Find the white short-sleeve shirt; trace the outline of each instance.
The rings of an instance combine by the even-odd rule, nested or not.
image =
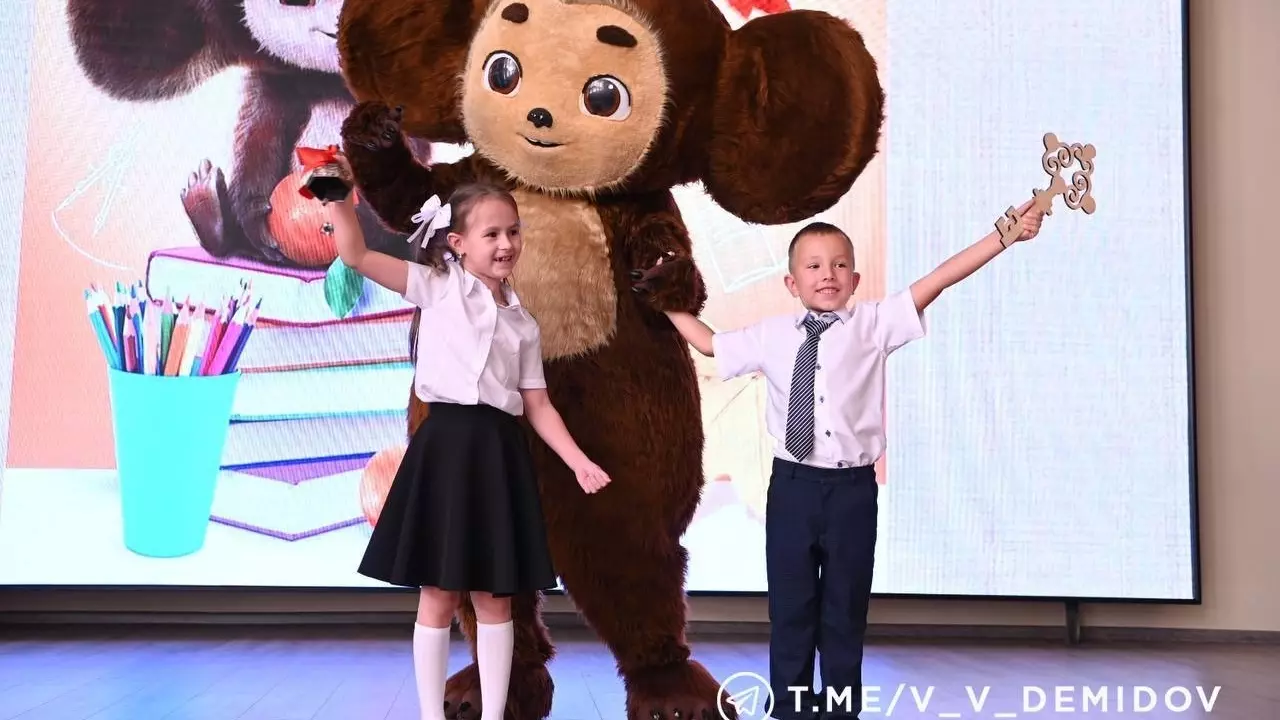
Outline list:
[[[813,452],[802,463],[819,467],[860,467],[874,464],[885,452],[885,362],[889,355],[904,345],[926,335],[926,324],[917,309],[909,289],[880,301],[856,303],[854,309],[837,312],[839,319],[821,335],[814,385],[814,412],[815,440]],[[769,318],[739,330],[717,333],[712,341],[720,377],[727,379],[755,372],[763,374],[768,386],[767,429],[775,441],[775,456],[797,462],[785,449],[787,416],[796,355],[807,336],[803,323],[807,312]]]
[[[524,408],[520,390],[545,388],[539,327],[510,287],[506,287],[507,306],[501,306],[480,280],[451,260],[444,271],[410,261],[404,299],[422,309],[417,338],[417,353],[414,385],[417,396],[424,402],[444,402],[460,404],[486,404],[517,416],[523,414]]]

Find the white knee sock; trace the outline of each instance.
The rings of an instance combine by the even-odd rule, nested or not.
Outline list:
[[[445,720],[443,707],[450,638],[450,627],[436,628],[415,623],[413,642],[415,675],[420,709],[420,717],[424,720]]]
[[[482,715],[481,720],[503,720],[506,706],[512,660],[514,639],[512,621],[497,624],[477,623],[477,660],[481,686]]]

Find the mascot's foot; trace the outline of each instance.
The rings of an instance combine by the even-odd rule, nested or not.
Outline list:
[[[214,257],[225,257],[234,253],[241,243],[236,242],[235,232],[228,226],[226,219],[232,217],[227,186],[222,170],[211,165],[208,159],[202,161],[196,171],[189,176],[187,187],[181,193],[182,203],[202,247]]]
[[[547,668],[541,665],[512,665],[507,706],[504,716],[505,720],[544,720],[551,714],[553,684]],[[478,666],[473,663],[449,678],[446,684],[444,713],[447,720],[478,720],[481,716],[481,690]]]
[[[627,709],[627,720],[731,720],[737,716],[732,705],[727,702],[727,698],[721,699],[720,683],[695,660],[682,663],[643,670],[625,679],[628,692]]]
[[[254,243],[249,240],[230,203],[230,195],[223,171],[213,165],[206,159],[201,162],[196,171],[191,174],[181,196],[184,207],[202,248],[215,257],[238,255],[278,264],[292,264],[271,239],[264,221],[261,228],[260,242]]]

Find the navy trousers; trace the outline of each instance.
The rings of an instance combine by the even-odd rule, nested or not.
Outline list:
[[[878,487],[873,466],[839,469],[815,468],[775,459],[766,504],[766,552],[770,622],[770,683],[775,699],[773,716],[781,720],[810,720],[817,718],[857,718],[861,708],[863,648],[873,573],[878,513]],[[814,685],[815,651],[818,656],[823,690],[809,695]]]

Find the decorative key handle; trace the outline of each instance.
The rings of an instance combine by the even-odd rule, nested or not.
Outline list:
[[[1054,196],[1061,195],[1068,209],[1079,210],[1091,215],[1096,209],[1096,202],[1092,194],[1092,176],[1095,164],[1096,148],[1091,144],[1063,144],[1054,133],[1046,133],[1043,140],[1045,150],[1042,159],[1042,167],[1051,178],[1049,186],[1044,189],[1032,189],[1033,201],[1027,212],[1039,211],[1051,216]],[[1002,245],[1006,248],[1016,240],[1024,229],[1021,218],[1015,207],[1010,206],[995,224]],[[1078,168],[1073,172],[1070,185],[1060,173],[1078,163]]]

